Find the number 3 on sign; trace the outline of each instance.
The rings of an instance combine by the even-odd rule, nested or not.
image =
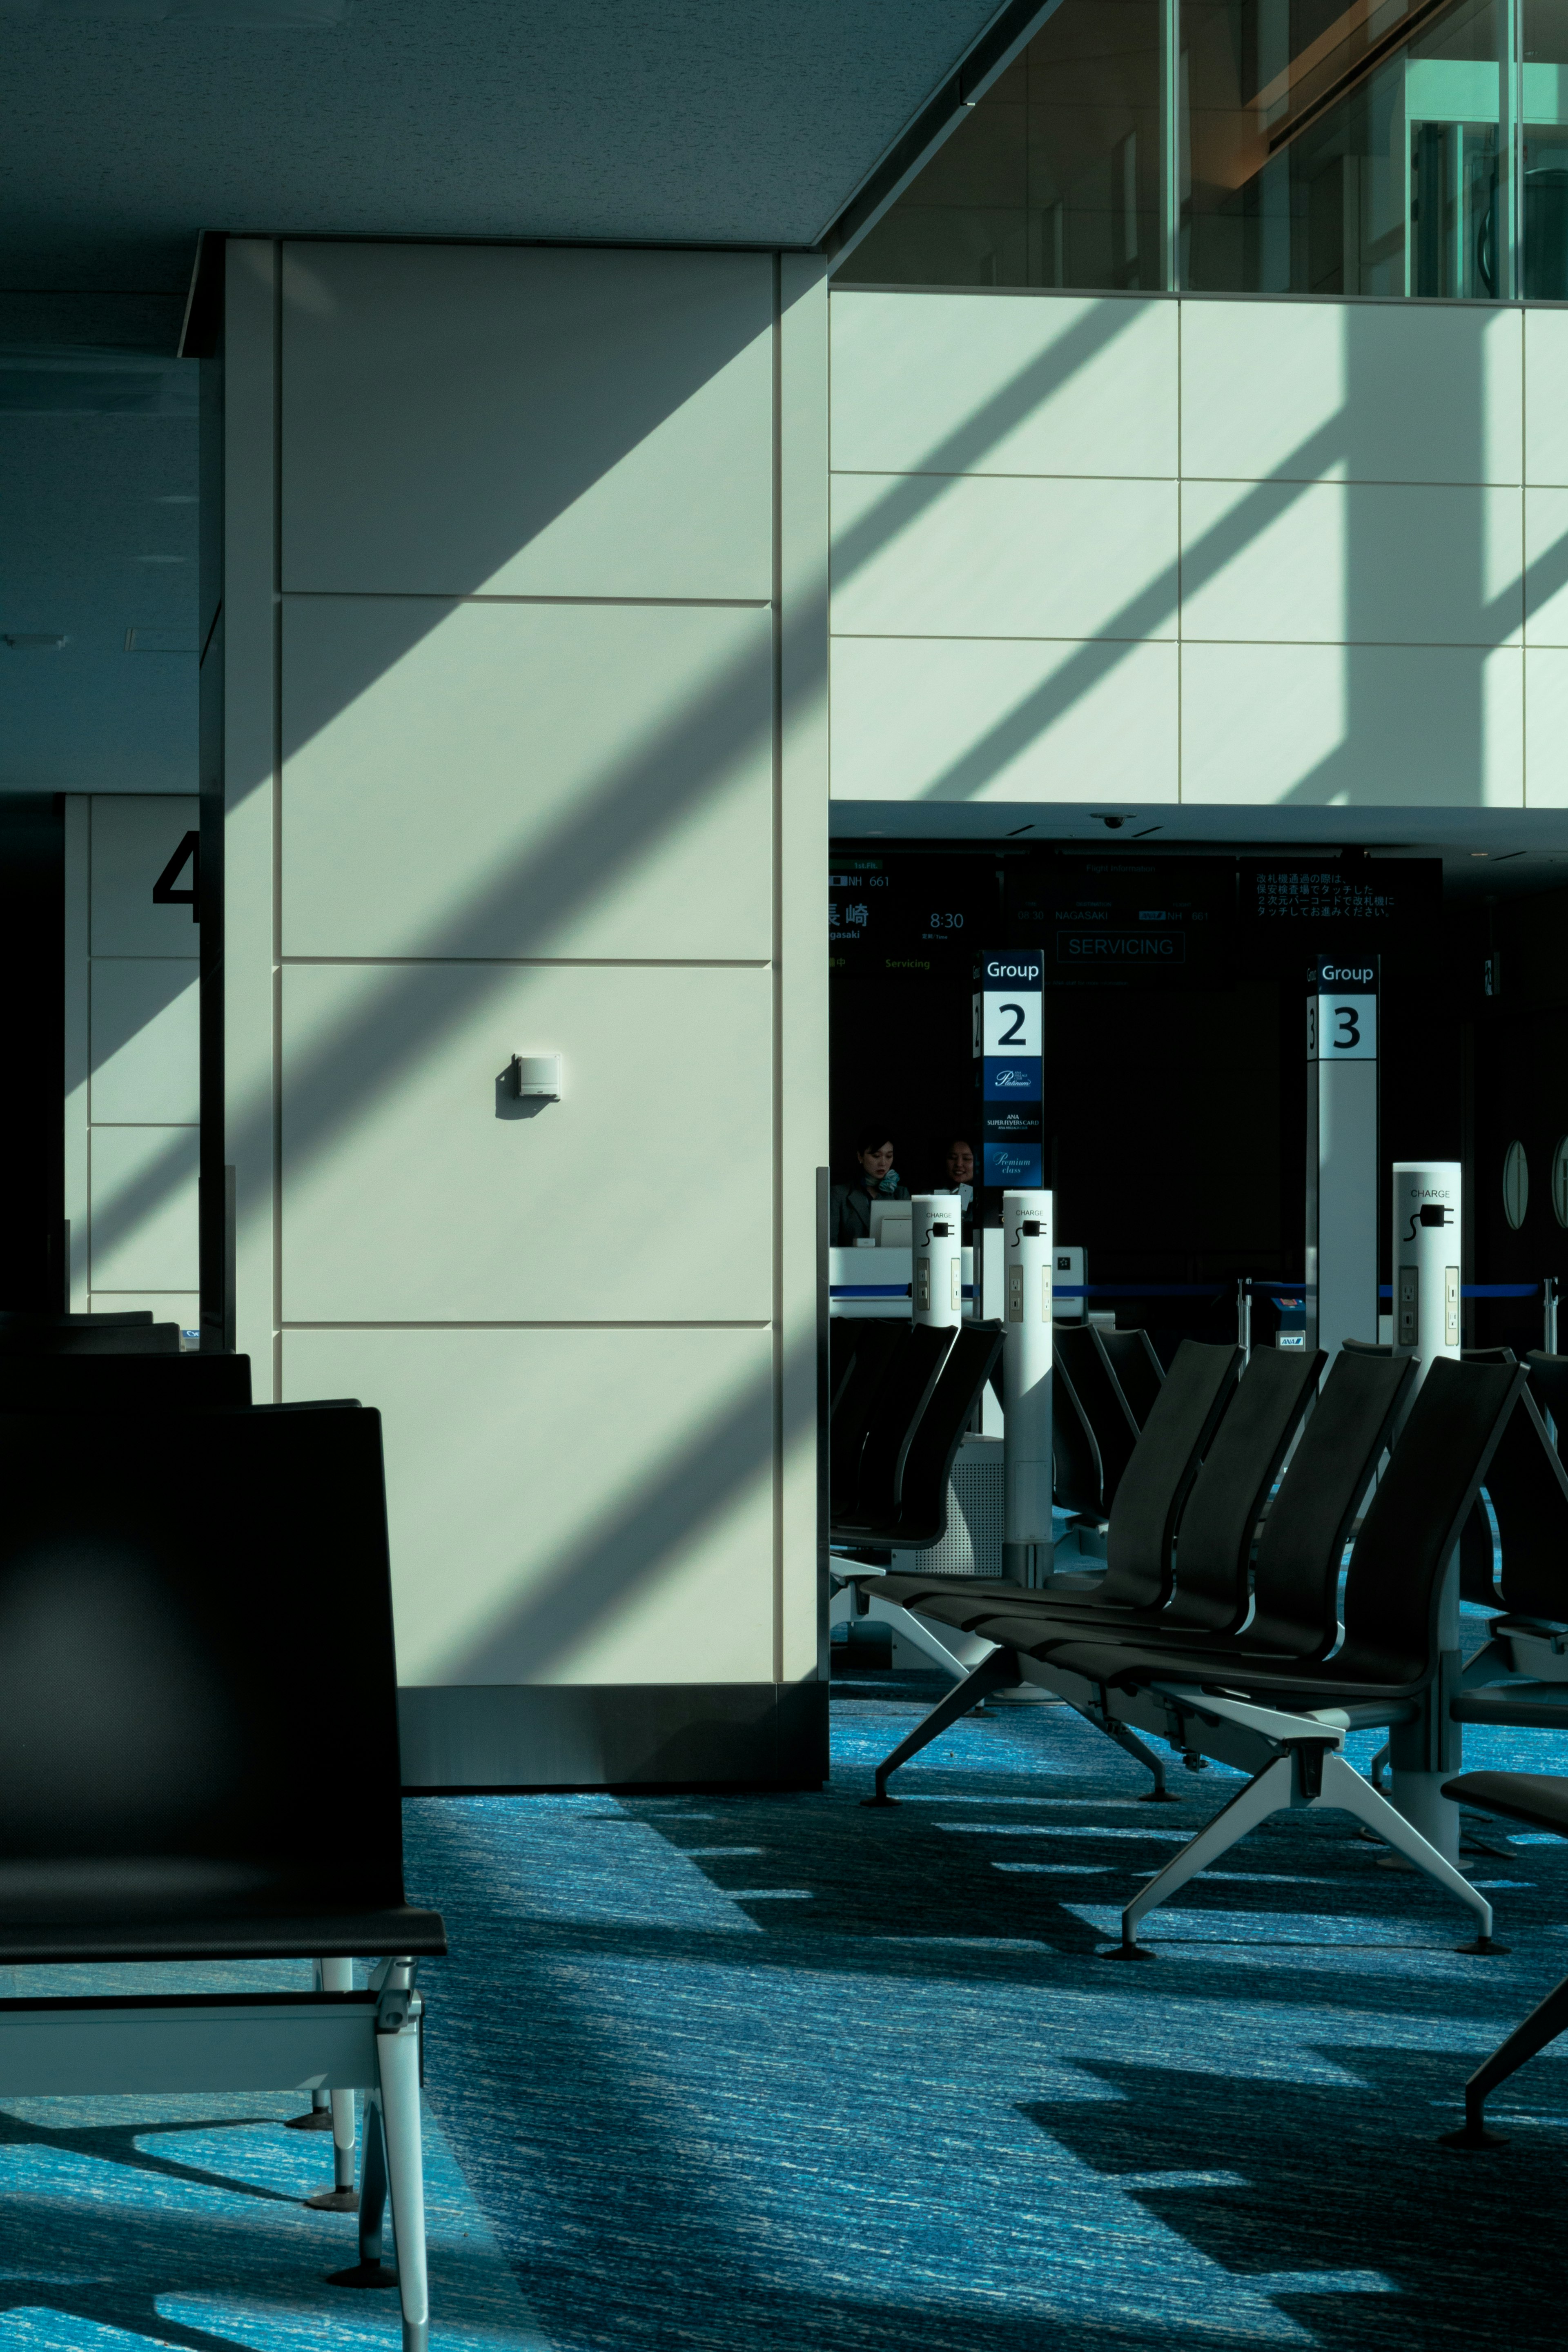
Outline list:
[[[1324,1060],[1377,1059],[1376,1027],[1377,999],[1374,994],[1335,996],[1321,994],[1315,999],[1315,1020],[1309,1020],[1309,1057]]]

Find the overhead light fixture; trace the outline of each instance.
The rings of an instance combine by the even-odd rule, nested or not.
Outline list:
[[[130,652],[195,655],[198,649],[194,635],[185,631],[132,626],[126,630],[125,651]]]
[[[1472,858],[1487,858],[1490,854],[1484,850],[1479,850],[1469,853]]]
[[[322,29],[342,24],[348,13],[349,0],[0,0],[0,17],[50,21],[93,21],[140,26],[169,23],[207,25],[228,29],[295,30]]]
[[[13,650],[21,651],[59,650],[68,641],[65,634],[12,633],[3,633],[5,644]]]

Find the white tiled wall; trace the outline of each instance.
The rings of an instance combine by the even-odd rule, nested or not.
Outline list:
[[[74,795],[67,800],[67,1212],[71,1226],[71,1303],[79,1312],[151,1308],[156,1319],[195,1329],[198,1319],[196,1184],[199,1133],[198,935],[188,904],[154,904],[153,887],[198,816],[195,796]]]
[[[1513,308],[1019,294],[846,292],[833,296],[833,793],[837,800],[1028,801],[1521,807],[1568,801],[1566,657],[1568,622],[1568,315]]]

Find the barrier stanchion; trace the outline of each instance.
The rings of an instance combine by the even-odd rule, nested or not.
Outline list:
[[[960,1202],[952,1195],[920,1195],[911,1200],[912,1283],[912,1320],[914,1324],[957,1329],[963,1321],[963,1259]]]
[[[1005,1496],[1004,1574],[1032,1589],[1049,1584],[1053,1570],[1052,1367],[1053,1363],[1051,1227],[1054,1197],[1047,1191],[1006,1191],[1003,1197],[1005,1344],[1003,1357]]]

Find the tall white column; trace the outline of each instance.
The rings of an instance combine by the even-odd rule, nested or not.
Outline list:
[[[1415,1357],[1417,1388],[1439,1356],[1459,1359],[1461,1318],[1461,1167],[1455,1161],[1394,1163],[1392,1188],[1394,1343],[1396,1353]],[[1392,1801],[1450,1863],[1458,1859],[1459,1809],[1439,1794],[1441,1784],[1462,1768],[1462,1732],[1449,1718],[1448,1700],[1458,1687],[1460,1664],[1458,1618],[1458,1561],[1457,1547],[1444,1571],[1438,1630],[1439,1670],[1416,1722],[1393,1727],[1390,1741]]]
[[[1005,1191],[1003,1197],[1004,1272],[1004,1388],[1005,1505],[1003,1573],[1029,1587],[1048,1585],[1053,1571],[1052,1465],[1052,1262],[1053,1194],[1041,1191]]]

